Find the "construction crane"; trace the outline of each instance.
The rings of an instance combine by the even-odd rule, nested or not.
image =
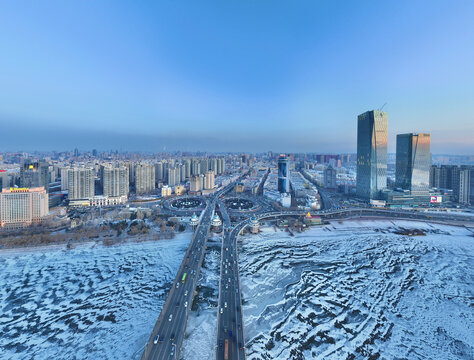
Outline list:
[[[382,110],[385,106],[387,103],[386,101],[378,110],[381,111],[382,111]]]

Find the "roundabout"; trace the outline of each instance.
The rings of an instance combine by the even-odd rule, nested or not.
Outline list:
[[[203,198],[199,197],[192,197],[184,196],[186,197],[181,197],[169,199],[165,201],[164,206],[166,208],[173,211],[199,211],[206,207],[206,202]]]
[[[258,203],[248,198],[240,197],[230,197],[232,198],[228,198],[223,201],[227,209],[231,210],[229,211],[243,212],[254,211],[261,206]]]

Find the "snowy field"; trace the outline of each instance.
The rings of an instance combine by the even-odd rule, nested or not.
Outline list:
[[[171,240],[125,244],[108,247],[86,244],[71,250],[45,248],[34,251],[0,252],[0,359],[139,359],[164,302],[191,238],[191,233],[181,233]]]
[[[265,227],[260,235],[244,235],[240,247],[240,266],[244,307],[245,331],[248,359],[474,359],[474,238],[471,232],[461,228],[404,221],[346,221],[311,230],[291,237],[285,232]],[[425,229],[427,236],[410,237],[391,233],[399,227]]]

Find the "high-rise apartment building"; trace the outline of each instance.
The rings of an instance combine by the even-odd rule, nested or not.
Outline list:
[[[335,189],[337,188],[336,179],[337,172],[330,164],[324,171],[324,186],[327,188],[331,189]]]
[[[388,128],[388,113],[376,110],[368,111],[358,116],[357,156],[357,195],[363,198],[370,199],[374,199],[378,197],[381,190],[385,189],[387,185],[387,150]]]
[[[146,164],[142,163],[136,165],[135,170],[135,190],[137,194],[142,194],[152,192],[155,188],[155,166],[152,164]]]
[[[90,168],[82,167],[74,167],[66,169],[67,182],[68,186],[68,196],[69,200],[84,199],[89,199],[94,197],[95,193],[95,177],[94,170]]]
[[[185,173],[185,177],[184,175],[183,179],[190,179],[191,175],[191,159],[185,159],[184,161]]]
[[[184,164],[181,164],[177,167],[179,167],[180,177],[180,183],[185,181],[186,177],[186,169]]]
[[[401,134],[397,135],[396,154],[396,174],[395,186],[405,190],[409,190],[413,193],[428,194],[429,190],[431,161],[430,146],[430,134],[419,134],[409,133],[407,134]]]
[[[440,170],[440,179],[439,188],[446,189],[454,189],[458,180],[458,174],[459,170],[458,166],[454,165],[441,165]]]
[[[470,195],[471,181],[470,170],[468,169],[461,169],[459,173],[459,185],[457,194],[458,202],[462,204],[469,204],[470,202]]]
[[[213,189],[215,184],[214,185],[215,179],[215,175],[213,171],[207,171],[205,177],[204,185],[204,189],[207,190]]]
[[[439,188],[440,186],[440,169],[438,166],[434,165],[433,164],[430,168],[430,187],[433,188]]]
[[[17,188],[3,189],[0,193],[0,227],[4,228],[16,228],[30,225],[38,222],[48,215],[49,210],[48,199],[48,195],[46,191],[42,186],[37,188]]]
[[[180,184],[181,182],[181,175],[182,169],[180,165],[179,165],[177,166],[176,166],[168,168],[168,185],[171,187],[173,187]]]
[[[217,158],[212,158],[210,159],[209,160],[209,164],[210,170],[214,172],[216,175],[218,172],[218,167],[217,162],[218,164]]]
[[[49,173],[49,165],[47,162],[39,161],[25,160],[22,164],[20,168],[20,184],[22,188],[43,187],[47,192],[50,178]]]
[[[206,158],[200,160],[200,173],[204,175],[206,174],[206,173],[209,169],[208,159],[204,159]]]
[[[290,191],[289,167],[289,160],[287,156],[282,154],[279,158],[278,161],[278,191],[281,193],[289,193]]]
[[[155,164],[155,180],[157,183],[165,181],[164,180],[164,173],[163,164],[161,161]]]
[[[103,191],[103,195],[106,196],[113,197],[128,196],[129,192],[129,168],[126,166],[102,165],[101,168],[101,180]]]
[[[201,191],[201,179],[199,175],[192,175],[190,179],[190,191],[193,192],[197,192]]]

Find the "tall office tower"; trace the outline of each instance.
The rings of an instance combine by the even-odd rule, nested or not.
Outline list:
[[[201,183],[200,181],[201,179],[199,175],[192,175],[190,179],[190,191],[192,192],[196,192],[201,191]]]
[[[23,188],[17,189],[13,188],[7,189],[3,189],[0,193],[0,228],[13,228],[27,226],[40,221],[49,214],[48,195],[43,187],[38,187],[36,188]]]
[[[137,194],[142,194],[152,192],[155,188],[155,168],[153,164],[145,164],[141,163],[136,165],[135,170],[135,189]]]
[[[82,199],[89,199],[94,197],[95,193],[94,173],[93,169],[84,167],[75,167],[67,169],[68,187],[68,196],[69,200]]]
[[[206,158],[200,160],[200,170],[201,174],[205,175],[206,173],[209,169],[208,159],[204,159]]]
[[[49,179],[49,164],[41,161],[37,161],[25,160],[20,168],[20,183],[21,187],[25,188],[36,187],[44,187],[46,191],[48,191]]]
[[[103,195],[111,197],[128,196],[129,192],[129,168],[125,166],[101,165],[101,180],[103,191]]]
[[[222,164],[221,159],[223,158],[218,158],[216,159],[217,165],[217,174],[219,174],[219,175],[223,173],[222,168]]]
[[[213,171],[216,175],[217,173],[217,159],[215,158],[211,158],[210,160],[209,158],[209,162],[210,170]]]
[[[401,134],[397,135],[396,152],[396,177],[395,181],[396,187],[406,190],[409,190],[413,193],[424,194],[428,195],[429,189],[431,160],[430,149],[430,134],[417,134],[409,133],[407,134]]]
[[[177,174],[176,168],[172,167],[168,169],[168,186],[173,187],[178,184],[177,179],[176,173]]]
[[[194,159],[193,158],[192,167],[192,175],[199,175],[201,174],[200,163],[198,160]]]
[[[185,175],[183,179],[189,179],[191,176],[191,160],[189,159],[185,159],[184,161],[185,171]]]
[[[215,175],[214,171],[210,171],[212,170],[206,172],[204,184],[204,189],[209,190],[214,188],[215,182]]]
[[[324,186],[327,188],[331,189],[335,189],[337,188],[336,179],[337,172],[330,164],[324,171]]]
[[[279,156],[278,163],[278,191],[281,193],[289,193],[290,191],[289,167],[289,160],[287,156],[282,154]]]
[[[458,201],[459,203],[464,204],[469,204],[470,202],[471,175],[469,169],[461,169],[459,173],[459,187],[457,195]]]
[[[387,187],[387,151],[388,113],[376,110],[372,110],[364,113],[358,116],[357,156],[357,195],[362,198],[371,199],[378,197],[380,191]]]
[[[162,182],[164,179],[163,163],[161,161],[155,164],[155,181],[158,182]]]
[[[180,164],[179,166],[180,172],[180,183],[185,181],[186,177],[186,168],[184,164]]]

